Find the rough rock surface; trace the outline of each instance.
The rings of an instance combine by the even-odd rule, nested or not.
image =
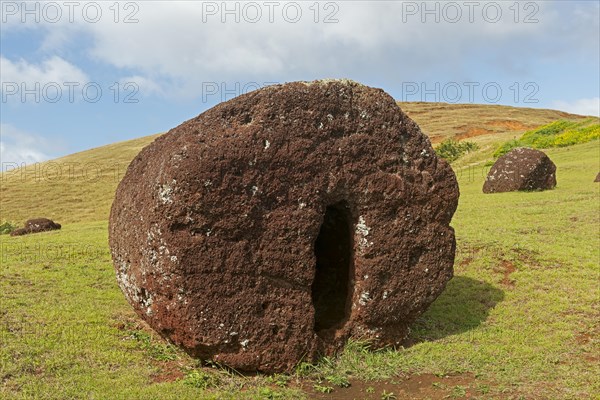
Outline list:
[[[61,229],[61,225],[49,219],[45,218],[38,218],[36,219],[31,219],[26,221],[24,227],[16,229],[9,234],[12,236],[17,236],[47,231]]]
[[[386,92],[344,80],[288,83],[257,90],[221,104],[167,132],[141,151],[131,164],[117,190],[110,217],[110,245],[120,287],[133,307],[156,331],[197,358],[212,359],[240,370],[289,371],[301,360],[310,361],[341,348],[351,335],[372,338],[374,347],[397,343],[406,337],[409,325],[442,291],[454,272],[455,236],[449,224],[457,206],[459,191],[451,166],[435,155],[429,141]]]
[[[596,177],[594,181],[595,182],[600,182],[600,172],[599,172]]]
[[[527,148],[516,148],[499,158],[490,169],[483,187],[483,193],[489,193],[519,191],[528,191],[552,189],[556,186],[556,167],[546,154],[538,150]]]

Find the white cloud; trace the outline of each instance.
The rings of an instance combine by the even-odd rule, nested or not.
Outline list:
[[[540,57],[549,62],[570,59],[574,53],[581,63],[597,54],[598,34],[597,6],[574,2],[564,6],[556,2],[515,3],[511,2],[391,2],[387,1],[319,2],[270,2],[277,5],[271,10],[266,2],[131,2],[135,8],[120,8],[117,23],[113,2],[102,3],[102,17],[97,23],[87,23],[82,17],[82,7],[78,8],[73,23],[66,21],[66,16],[57,23],[24,24],[27,28],[45,30],[41,50],[49,53],[66,48],[82,38],[89,39],[88,55],[101,64],[111,65],[138,82],[141,94],[161,94],[168,97],[197,97],[207,82],[269,82],[328,77],[347,77],[363,81],[384,82],[389,87],[406,80],[439,78],[441,69],[463,80],[473,80],[479,71],[486,70],[500,78],[505,75],[535,76]],[[301,16],[297,23],[288,22],[295,12],[285,4],[300,4]],[[258,5],[261,15],[257,23],[250,22],[256,14],[247,4]],[[20,25],[11,20],[8,30],[23,29]],[[126,15],[137,19],[137,23],[123,23]],[[328,16],[338,22],[323,23]],[[498,6],[501,18],[494,22]]]
[[[0,68],[1,72],[0,77],[1,82],[15,82],[19,83],[23,82],[29,85],[39,82],[42,86],[47,83],[54,82],[61,84],[65,82],[88,82],[88,77],[81,69],[58,56],[54,56],[45,60],[38,64],[30,63],[23,59],[16,61],[12,61],[0,55]]]
[[[124,95],[129,95],[133,98],[138,98],[144,96],[148,96],[154,94],[161,95],[165,95],[165,89],[160,86],[159,82],[139,75],[133,75],[135,76],[130,76],[120,79],[119,83],[121,88],[125,92]]]
[[[536,16],[547,24],[516,24],[508,3],[502,5],[501,18],[496,24],[489,22],[494,10],[488,9],[485,16],[483,4],[474,9],[471,23],[468,9],[459,2],[461,17],[458,23],[449,22],[456,16],[441,2],[430,3],[427,7],[437,4],[440,23],[435,22],[435,16],[424,14],[423,2],[407,2],[419,8],[413,15],[405,2],[331,2],[334,6],[325,7],[325,3],[291,2],[300,5],[301,17],[297,23],[287,22],[296,12],[282,1],[271,11],[263,2],[256,2],[262,14],[258,23],[249,22],[255,15],[254,10],[245,10],[244,2],[178,2],[159,1],[137,3],[139,8],[133,16],[140,22],[127,24],[113,22],[114,12],[105,4],[104,17],[97,23],[55,24],[51,27],[40,25],[54,39],[45,41],[46,51],[55,42],[62,48],[66,37],[80,36],[59,34],[60,30],[78,30],[92,38],[88,53],[96,60],[134,73],[136,78],[149,92],[178,97],[198,97],[205,82],[244,81],[266,82],[343,76],[361,80],[365,76],[379,77],[383,75],[396,81],[427,71],[437,70],[440,65],[454,66],[462,74],[466,68],[465,57],[471,55],[488,54],[488,61],[501,68],[504,63],[511,67],[511,61],[531,52],[530,38],[543,39],[553,17],[545,11],[547,7],[542,2]],[[506,60],[491,59],[490,54],[507,54]],[[327,16],[336,19],[338,23],[323,23]],[[238,9],[231,14],[224,12],[223,7]],[[213,14],[207,12],[207,3],[213,7]],[[273,22],[268,20],[272,11]],[[519,18],[525,18],[523,10]]]
[[[9,124],[2,123],[0,126],[0,157],[3,171],[8,166],[21,165],[22,163],[31,164],[47,160],[53,157],[41,149],[47,149],[50,147],[47,140],[39,136],[22,131]]]
[[[561,110],[576,114],[584,115],[589,116],[596,116],[600,117],[600,97],[593,98],[584,98],[576,100],[572,102],[558,101],[553,102],[553,107]]]
[[[0,79],[2,90],[2,103],[18,101],[25,102],[34,99],[32,93],[37,94],[39,102],[45,94],[54,98],[57,93],[68,93],[69,85],[77,84],[82,85],[89,82],[89,78],[81,69],[58,56],[54,56],[45,60],[38,64],[30,63],[23,59],[17,61],[13,61],[0,55]],[[52,87],[48,86],[49,93],[43,89],[50,83]],[[53,88],[60,88],[59,92]]]

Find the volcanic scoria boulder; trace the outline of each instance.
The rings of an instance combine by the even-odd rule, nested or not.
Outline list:
[[[35,219],[31,219],[26,221],[24,227],[13,230],[10,234],[12,236],[17,236],[48,231],[61,229],[61,225],[49,219],[45,218],[37,218]]]
[[[528,191],[552,189],[556,186],[556,167],[546,154],[541,151],[528,148],[516,148],[499,158],[494,164],[488,174],[483,187],[483,192],[488,193],[518,191]]]
[[[452,275],[456,241],[450,224],[460,194],[451,166],[436,156],[427,138],[384,91],[347,81],[297,82],[263,88],[218,105],[168,132],[143,149],[130,165],[117,190],[110,217],[110,245],[120,287],[138,314],[163,336],[196,357],[213,360],[240,370],[289,371],[301,360],[310,361],[340,349],[350,336],[371,339],[374,347],[396,344],[407,336],[409,324],[436,299]]]

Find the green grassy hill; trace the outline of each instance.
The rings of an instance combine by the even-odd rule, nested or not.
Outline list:
[[[438,143],[445,139],[452,138],[459,140],[478,137],[484,141],[490,140],[508,140],[520,135],[526,131],[554,121],[560,119],[577,121],[586,117],[555,110],[506,106],[474,104],[457,104],[422,102],[398,102],[400,108],[419,124],[423,132],[428,135],[433,144]]]
[[[1,175],[0,202],[0,221],[10,221],[21,225],[27,218],[46,217],[65,223],[107,220],[114,192],[129,163],[138,152],[156,138],[158,134],[88,150],[43,163],[33,165]],[[493,150],[502,142],[519,136],[528,129],[544,125],[559,118],[576,121],[586,118],[553,110],[518,108],[505,106],[484,105],[406,102],[398,105],[421,126],[422,130],[436,143],[446,138],[469,139],[482,145],[481,155]]]
[[[64,399],[95,398],[130,399],[270,399],[332,398],[349,399],[597,399],[600,392],[600,267],[599,208],[600,184],[592,182],[600,168],[600,141],[546,150],[557,166],[557,189],[542,192],[483,194],[481,189],[493,150],[520,131],[497,127],[500,131],[471,137],[481,148],[454,163],[462,195],[452,223],[458,236],[455,275],[443,293],[415,323],[407,347],[370,352],[367,342],[352,341],[341,355],[325,359],[315,366],[301,364],[293,375],[244,376],[215,365],[203,366],[163,341],[138,319],[117,286],[107,243],[107,217],[116,185],[134,155],[157,136],[151,136],[77,153],[46,164],[1,176],[1,218],[22,223],[28,217],[45,216],[64,224],[62,230],[20,237],[0,236],[0,399]],[[502,107],[482,106],[491,114],[483,119],[474,106],[402,104],[403,108],[434,138],[456,137],[463,129],[489,129],[489,121],[501,120],[531,128],[559,119],[580,120],[584,117],[559,115],[550,111],[506,110]],[[56,177],[59,165],[63,176]]]
[[[5,173],[0,176],[0,220],[7,220],[21,224],[28,218],[44,217],[67,223],[87,221],[98,221],[107,220],[114,193],[130,162],[141,149],[153,141],[159,135],[153,135],[131,140],[112,144],[69,155],[58,159],[31,165]]]

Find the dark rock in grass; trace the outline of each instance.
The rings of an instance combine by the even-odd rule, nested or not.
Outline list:
[[[289,371],[300,361],[311,361],[340,349],[351,335],[371,339],[374,347],[397,344],[407,336],[408,326],[442,291],[453,273],[455,238],[450,223],[460,194],[451,166],[437,157],[428,140],[386,92],[348,81],[319,81],[307,83],[298,82],[263,88],[218,105],[158,138],[133,160],[117,190],[110,217],[110,245],[120,287],[133,307],[155,330],[196,357],[214,360],[240,370]]]
[[[516,148],[499,158],[494,164],[488,174],[483,187],[483,193],[489,193],[519,191],[530,191],[551,189],[556,186],[556,167],[546,154],[538,150],[527,148]]]
[[[596,177],[594,181],[595,182],[600,182],[600,172],[599,172]]]
[[[12,236],[17,236],[48,231],[61,229],[61,225],[49,219],[45,218],[38,218],[36,219],[31,219],[26,221],[24,227],[13,230],[10,234]]]

